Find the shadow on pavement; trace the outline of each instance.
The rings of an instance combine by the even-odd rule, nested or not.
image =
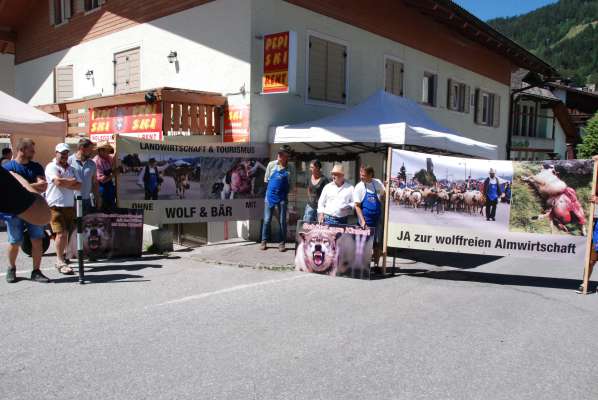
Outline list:
[[[138,279],[143,277],[142,275],[120,274],[109,274],[95,275],[91,274],[89,275],[85,274],[85,284],[108,283],[125,283],[142,282],[146,282],[150,281],[146,279]],[[78,283],[78,276],[76,275],[66,277],[52,280],[52,283]]]
[[[411,260],[437,266],[445,266],[462,269],[468,269],[475,268],[502,258],[497,256],[487,256],[459,253],[437,252],[409,249],[389,249],[389,255],[399,258]]]
[[[160,264],[130,264],[122,266],[105,265],[99,266],[95,266],[86,264],[86,269],[87,267],[90,273],[115,270],[115,269],[127,271],[137,271],[148,268],[160,268],[164,267]],[[76,269],[76,267],[73,268]]]

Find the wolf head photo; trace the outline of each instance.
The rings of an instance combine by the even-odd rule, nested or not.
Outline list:
[[[306,232],[300,232],[299,234],[302,240],[301,252],[298,248],[296,259],[298,261],[297,265],[297,269],[307,272],[312,272],[335,276],[338,266],[337,240],[343,234],[323,228],[321,229],[316,229]]]

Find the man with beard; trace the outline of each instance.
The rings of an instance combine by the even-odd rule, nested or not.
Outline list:
[[[68,164],[69,152],[69,146],[64,143],[59,143],[55,149],[55,158],[46,167],[45,173],[48,186],[46,193],[46,199],[51,210],[51,226],[52,230],[56,235],[55,239],[56,255],[57,256],[56,267],[59,272],[63,274],[72,274],[74,270],[65,263],[65,251],[67,247],[69,234],[73,227],[75,218],[74,197],[75,191],[80,191],[82,186],[80,181],[77,179],[75,170]]]
[[[34,225],[16,216],[13,216],[6,221],[9,245],[8,257],[9,259],[9,268],[6,275],[6,279],[8,283],[12,283],[16,282],[16,261],[21,243],[23,242],[25,230],[27,230],[31,241],[32,251],[33,270],[31,274],[31,280],[46,283],[50,281],[40,270],[41,261],[43,250],[44,227],[39,225]],[[29,139],[21,139],[16,147],[17,155],[15,159],[8,162],[2,166],[7,170],[18,175],[27,181],[30,187],[38,193],[42,193],[46,190],[47,186],[43,167],[32,160],[35,154],[35,144],[33,140]]]
[[[98,191],[98,184],[96,174],[96,164],[91,159],[91,155],[93,151],[94,144],[87,138],[83,138],[79,140],[77,152],[69,157],[68,162],[70,166],[74,169],[77,178],[81,183],[81,190],[74,192],[76,196],[80,194],[83,201],[83,210],[84,214],[88,214],[94,212],[95,208],[91,200],[91,194],[93,191],[93,197],[98,207],[99,207],[98,202],[100,198]]]

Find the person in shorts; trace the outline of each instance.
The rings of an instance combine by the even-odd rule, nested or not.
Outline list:
[[[56,267],[59,272],[63,274],[72,274],[73,270],[67,264],[65,260],[65,252],[67,247],[69,235],[74,226],[75,216],[75,191],[81,190],[81,182],[77,179],[75,170],[68,163],[70,150],[68,145],[64,143],[59,143],[55,149],[55,157],[46,167],[45,173],[48,186],[46,193],[46,199],[51,210],[51,226],[52,230],[56,235],[55,239],[56,255],[57,256]]]
[[[6,282],[11,283],[16,282],[16,261],[20,247],[24,239],[26,231],[31,241],[33,268],[31,274],[31,280],[46,283],[50,281],[40,270],[41,260],[43,252],[43,239],[45,234],[44,227],[30,223],[15,215],[6,219],[9,246],[8,253],[8,257],[9,265],[6,276]],[[17,154],[15,159],[7,162],[2,165],[4,169],[13,173],[25,179],[31,188],[41,195],[46,189],[47,185],[43,168],[40,164],[33,161],[35,153],[35,144],[33,140],[29,139],[20,139],[16,147]]]

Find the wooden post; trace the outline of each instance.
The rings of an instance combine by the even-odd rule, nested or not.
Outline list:
[[[118,143],[119,134],[117,132],[114,136],[114,147],[113,166],[113,170],[115,190],[115,199],[116,207],[119,208],[118,199],[119,199],[118,192],[118,188],[120,175],[119,168],[120,166],[118,154],[118,147],[117,143]]]
[[[382,257],[383,261],[382,268],[382,272],[385,276],[386,272],[387,258],[388,248],[387,244],[388,238],[389,214],[390,198],[390,190],[392,159],[392,147],[388,146],[387,156],[386,173],[386,187],[384,219],[383,248]]]
[[[594,221],[595,203],[591,201],[590,208],[590,214],[588,219],[587,240],[586,252],[584,268],[583,287],[583,294],[587,294],[588,290],[590,275],[591,270],[590,265],[592,243],[593,223]],[[596,183],[598,176],[598,162],[594,160],[593,172],[592,189],[591,193],[594,195],[596,194]]]

